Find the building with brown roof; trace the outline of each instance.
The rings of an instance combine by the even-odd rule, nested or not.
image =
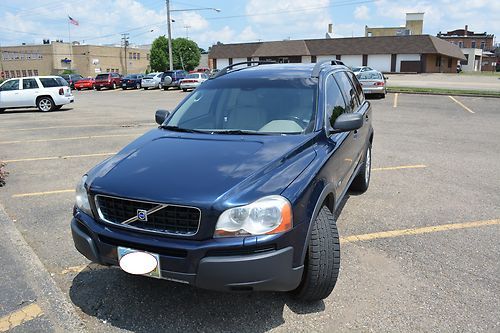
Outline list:
[[[230,44],[220,44],[212,46],[209,53],[209,66],[220,69],[234,63],[254,60],[273,61],[280,63],[313,63],[325,60],[334,59],[340,60],[349,66],[369,66],[383,72],[456,72],[457,61],[466,59],[457,46],[433,36],[425,35],[412,35],[408,36],[393,36],[298,40],[292,40],[252,43]]]

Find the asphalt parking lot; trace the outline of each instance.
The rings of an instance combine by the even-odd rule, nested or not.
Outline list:
[[[389,332],[412,331],[500,332],[500,130],[500,99],[486,98],[389,94],[386,99],[372,100],[375,133],[373,153],[373,170],[370,188],[365,195],[348,197],[337,220],[342,242],[342,261],[339,281],[331,296],[323,302],[312,304],[297,303],[285,294],[273,293],[232,294],[198,290],[182,284],[128,275],[117,268],[106,268],[91,264],[74,249],[69,227],[74,199],[73,186],[87,170],[154,126],[154,111],[160,108],[171,109],[186,95],[178,91],[118,91],[76,91],[76,102],[58,112],[42,113],[32,110],[8,111],[0,116],[0,159],[7,163],[7,186],[0,188],[0,217],[5,212],[0,228],[4,238],[0,245],[0,333],[10,328],[14,331],[131,331],[146,332],[169,331],[277,332],[300,331],[370,331]]]

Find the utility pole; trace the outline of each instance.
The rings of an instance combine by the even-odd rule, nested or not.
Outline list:
[[[173,69],[172,49],[172,45],[171,26],[170,7],[170,0],[165,0],[166,1],[167,17],[168,37],[168,46],[169,66],[169,70],[172,71]]]
[[[127,48],[129,44],[129,33],[123,33],[122,36],[122,43],[124,47],[124,51],[125,69],[125,73],[123,74],[127,75],[128,73],[128,65],[127,52]]]

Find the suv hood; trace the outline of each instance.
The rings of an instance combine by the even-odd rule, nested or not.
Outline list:
[[[266,195],[281,193],[305,168],[314,159],[315,153],[312,144],[314,136],[237,136],[181,133],[167,132],[158,129],[149,132],[126,147],[116,155],[97,166],[89,173],[88,183],[91,193],[99,193],[141,200],[176,204],[193,205],[207,208],[218,202],[222,203],[231,198],[229,205],[249,202]]]

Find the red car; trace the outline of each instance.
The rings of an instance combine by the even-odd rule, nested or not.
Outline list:
[[[103,88],[115,89],[120,86],[121,82],[121,75],[117,73],[108,73],[104,74],[100,74],[96,76],[94,86],[95,84],[95,89],[99,91],[102,87]]]
[[[75,83],[74,85],[76,90],[89,89],[91,90],[94,89],[95,83],[95,79],[93,78],[83,78]]]

